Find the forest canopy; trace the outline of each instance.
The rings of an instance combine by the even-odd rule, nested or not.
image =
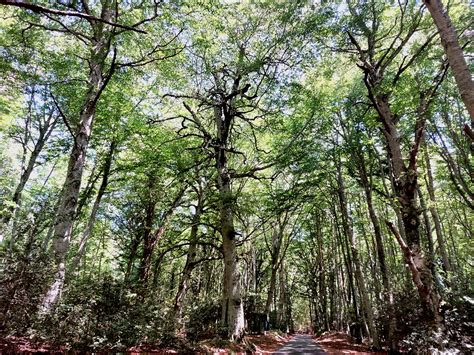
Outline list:
[[[227,349],[241,342],[253,351],[246,336],[274,331],[280,334],[343,332],[372,349],[420,352],[448,351],[467,352],[474,348],[473,210],[474,206],[474,83],[472,78],[473,12],[467,1],[450,0],[356,1],[93,0],[0,0],[0,265],[1,349],[15,350],[19,338],[37,344],[54,344],[63,350],[100,351],[158,348],[197,353],[209,339]]]

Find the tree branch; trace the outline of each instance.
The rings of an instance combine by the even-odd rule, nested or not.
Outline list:
[[[0,0],[0,5],[4,5],[17,7],[26,9],[37,13],[50,14],[64,16],[77,17],[85,19],[91,21],[96,21],[100,22],[116,27],[140,33],[146,33],[146,31],[142,30],[129,26],[116,23],[93,16],[89,14],[75,11],[67,11],[48,8],[40,5],[33,4],[23,0]]]

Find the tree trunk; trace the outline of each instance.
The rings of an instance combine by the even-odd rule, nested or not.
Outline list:
[[[443,263],[443,268],[446,273],[452,271],[446,247],[446,243],[443,236],[440,219],[437,211],[436,202],[434,183],[429,155],[428,150],[428,146],[429,145],[425,144],[424,154],[427,174],[426,173],[427,183],[427,188],[430,201],[429,209],[435,226],[436,235],[441,256]]]
[[[349,306],[352,302],[354,317],[352,320],[359,324],[360,322],[360,315],[359,308],[357,300],[357,296],[354,283],[353,263],[350,250],[347,239],[347,237],[342,236],[340,230],[336,211],[334,208],[333,212],[335,223],[334,225],[336,237],[339,241],[343,258],[343,260],[346,270],[348,282],[347,293],[347,305]],[[344,274],[341,270],[341,276],[344,284]]]
[[[371,97],[378,113],[382,125],[381,129],[386,141],[393,180],[394,192],[400,207],[402,220],[405,233],[407,247],[410,249],[411,257],[404,251],[406,264],[414,262],[416,267],[410,269],[424,309],[427,320],[438,321],[439,296],[435,289],[431,270],[432,266],[424,257],[420,244],[420,212],[417,205],[418,176],[417,171],[417,155],[424,128],[424,118],[418,116],[415,132],[415,140],[409,152],[408,165],[403,158],[400,141],[400,134],[396,126],[396,120],[391,110],[388,95],[376,94]],[[417,278],[421,282],[416,282]]]
[[[183,302],[186,296],[189,281],[196,264],[195,262],[197,249],[198,235],[199,226],[201,222],[201,218],[204,208],[204,200],[205,198],[203,189],[199,186],[196,209],[192,220],[192,224],[190,234],[190,244],[187,253],[186,262],[178,285],[178,289],[174,301],[173,308],[170,315],[171,320],[174,321],[175,332],[179,333],[183,329],[182,316]]]
[[[281,230],[275,225],[272,235],[271,256],[271,270],[270,281],[268,289],[267,297],[265,305],[265,312],[267,319],[269,323],[270,319],[271,306],[272,306],[275,293],[276,283],[276,279],[279,266],[279,257],[281,246],[282,239]]]
[[[393,307],[393,295],[391,291],[388,275],[381,231],[379,220],[376,214],[373,204],[372,190],[366,170],[366,163],[363,154],[359,149],[358,153],[359,159],[359,173],[364,190],[370,219],[374,230],[375,242],[381,275],[382,279],[384,303],[388,310],[387,324],[386,325],[388,333],[387,338],[390,349],[395,349],[394,335],[396,323],[395,313]]]
[[[154,247],[153,240],[156,240],[161,237],[161,235],[164,231],[163,226],[160,226],[156,232],[160,234],[153,236],[153,225],[155,217],[156,202],[151,191],[154,187],[154,182],[150,181],[149,186],[150,191],[148,196],[148,200],[146,203],[145,219],[144,223],[143,236],[143,247],[142,256],[140,261],[139,272],[139,279],[141,287],[145,285],[148,279],[151,262],[152,251]],[[154,178],[151,176],[150,180]]]
[[[140,274],[139,278],[142,285],[146,287],[150,275],[151,263],[154,249],[166,230],[169,220],[172,216],[179,205],[186,190],[186,185],[183,185],[178,192],[170,207],[164,213],[160,221],[158,229],[152,233],[151,231],[155,214],[155,208],[156,202],[152,201],[153,208],[149,211],[146,224],[147,225],[144,238],[144,245],[142,258],[140,268]]]
[[[418,194],[420,202],[420,206],[422,210],[423,217],[425,226],[427,242],[428,246],[429,258],[430,260],[434,260],[435,256],[433,239],[432,236],[432,232],[431,223],[428,216],[426,203],[422,192],[420,188],[418,186]],[[434,272],[434,267],[433,270]]]
[[[124,283],[129,283],[130,281],[131,276],[134,262],[137,256],[138,250],[141,240],[141,233],[138,231],[133,234],[133,238],[130,244],[128,257],[127,260],[127,264],[125,273],[124,278]]]
[[[241,296],[240,283],[240,277],[238,269],[238,263],[235,238],[236,234],[234,226],[234,214],[233,207],[234,201],[231,189],[231,179],[227,165],[227,140],[230,127],[230,121],[229,117],[225,117],[220,107],[214,109],[215,120],[218,134],[219,146],[215,148],[216,158],[217,178],[217,182],[219,193],[220,225],[223,242],[224,266],[222,309],[222,326],[226,328],[230,339],[233,340],[239,339],[243,336],[244,328],[244,322],[243,301]]]
[[[73,273],[76,269],[85,253],[86,247],[87,242],[92,232],[94,226],[101,201],[104,194],[108,185],[109,178],[113,157],[115,150],[117,144],[115,140],[111,142],[109,150],[104,163],[102,174],[102,179],[101,184],[97,193],[87,225],[83,233],[79,246],[78,250],[71,263],[71,265],[68,271],[69,273]]]
[[[55,220],[53,239],[55,264],[57,268],[52,285],[49,288],[42,302],[41,313],[48,313],[59,298],[64,284],[66,256],[68,252],[72,230],[85,161],[88,144],[92,133],[93,123],[96,111],[97,102],[107,82],[104,72],[105,62],[110,49],[110,41],[108,37],[112,35],[105,33],[104,23],[96,23],[94,27],[94,36],[92,40],[91,56],[89,62],[90,69],[87,87],[87,93],[80,113],[79,122],[75,134],[73,147],[70,155],[66,177],[60,199],[60,203]],[[109,22],[113,15],[109,8],[110,2],[106,1],[103,5],[102,17]]]
[[[277,313],[277,321],[278,329],[287,333],[289,332],[289,326],[287,316],[287,294],[285,274],[285,266],[283,261],[279,268],[278,278],[279,282],[279,295]]]
[[[352,223],[348,208],[341,168],[339,163],[337,167],[338,192],[340,205],[341,206],[342,220],[345,233],[350,243],[350,247],[352,251],[352,257],[354,265],[356,282],[359,290],[364,317],[367,322],[367,325],[372,344],[376,348],[380,347],[378,335],[375,326],[373,313],[362,272],[355,236],[352,227]]]
[[[474,141],[474,82],[472,79],[471,73],[464,57],[463,51],[458,42],[456,31],[447,12],[445,10],[440,0],[423,0],[427,7],[440,34],[441,42],[454,76],[461,97],[465,104],[471,118],[471,127],[465,124],[465,133]]]
[[[12,199],[13,204],[3,219],[3,222],[6,226],[19,208],[21,204],[21,197],[25,186],[28,181],[35,166],[36,162],[55,126],[57,121],[57,117],[53,117],[53,112],[51,111],[48,118],[40,127],[38,138],[29,157],[28,162],[24,168],[20,177],[20,180],[14,192]],[[13,244],[14,235],[12,235],[12,240],[11,244]],[[25,154],[26,152],[26,146],[25,148]]]

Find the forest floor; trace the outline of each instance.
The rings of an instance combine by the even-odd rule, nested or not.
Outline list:
[[[320,336],[315,336],[314,339],[328,354],[385,354],[385,352],[375,352],[371,351],[367,345],[363,344],[357,344],[356,340],[350,336],[344,333],[340,332],[329,332],[331,333],[326,333]]]
[[[273,332],[269,332],[265,335],[251,335],[245,336],[242,344],[232,344],[232,345],[213,340],[205,341],[201,344],[205,352],[221,354],[231,353],[236,354],[254,353],[261,354],[269,354],[278,353],[285,350],[284,346],[294,338],[293,336],[283,336]],[[376,353],[370,350],[368,346],[363,344],[357,344],[355,339],[342,332],[331,332],[318,337],[314,336],[311,338],[328,354],[355,354],[359,355],[366,354],[386,354],[383,352]]]
[[[214,339],[202,341],[200,344],[201,348],[206,352],[216,354],[226,354],[230,352],[234,354],[244,354],[247,352],[262,354],[271,354],[287,343],[291,338],[291,336],[287,336],[271,331],[264,335],[246,335],[241,343],[236,344],[221,340],[216,340]]]
[[[264,335],[249,335],[245,336],[242,342],[238,344],[229,342],[221,339],[210,339],[201,341],[196,349],[174,349],[168,348],[162,349],[150,346],[142,347],[136,347],[128,349],[126,353],[131,355],[146,354],[163,354],[190,353],[235,354],[246,354],[250,353],[259,354],[270,354],[277,353],[282,348],[295,337],[282,335],[276,332],[269,332]],[[354,339],[344,333],[328,333],[318,337],[314,336],[312,338],[327,354],[373,354],[366,345],[356,343]],[[9,337],[8,339],[0,339],[0,353],[47,353],[51,354],[76,353],[64,347],[50,344],[42,344],[30,341],[26,338]],[[106,349],[97,351],[100,353],[109,353]]]

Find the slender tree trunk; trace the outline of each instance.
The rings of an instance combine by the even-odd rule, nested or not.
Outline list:
[[[129,283],[131,276],[132,271],[134,262],[137,256],[138,250],[139,244],[140,246],[141,237],[141,233],[137,232],[133,234],[133,238],[130,245],[130,251],[128,255],[127,261],[127,265],[124,277],[124,283]]]
[[[155,212],[156,203],[153,201],[153,209],[147,215],[147,227],[144,240],[144,245],[142,258],[140,268],[140,274],[139,278],[142,285],[146,287],[150,274],[153,253],[156,246],[166,230],[169,221],[179,205],[186,190],[186,185],[183,185],[178,192],[170,207],[164,213],[160,221],[158,229],[152,233],[151,231]]]
[[[322,222],[320,216],[316,216],[316,229],[315,233],[317,245],[316,250],[317,250],[318,270],[318,274],[319,278],[318,282],[319,286],[319,296],[321,307],[322,321],[321,328],[326,331],[329,330],[329,324],[328,319],[326,290],[327,286],[327,282],[326,278],[327,274],[326,265],[324,257],[324,244],[322,230]]]
[[[343,260],[346,270],[348,282],[347,293],[347,303],[348,307],[352,302],[354,318],[353,321],[360,325],[360,315],[356,292],[354,283],[353,260],[352,262],[351,252],[346,238],[341,235],[337,218],[337,213],[335,209],[333,212],[335,220],[335,225],[334,225],[336,237],[338,238],[341,249]],[[340,273],[344,284],[344,274],[341,269]],[[362,337],[360,334],[360,338]]]
[[[115,140],[111,142],[109,150],[104,163],[102,174],[102,179],[101,184],[97,193],[87,225],[83,233],[80,241],[78,250],[75,255],[71,263],[71,265],[68,271],[69,273],[73,273],[78,266],[85,253],[87,242],[92,232],[100,205],[102,198],[106,191],[108,185],[110,172],[112,164],[113,157],[115,150],[117,144]]]
[[[140,261],[139,271],[139,275],[140,285],[143,286],[148,277],[148,273],[151,261],[151,251],[153,247],[153,242],[154,236],[152,236],[153,228],[156,212],[156,203],[157,203],[154,192],[155,190],[155,177],[153,174],[149,174],[147,182],[147,188],[145,206],[145,215],[143,227],[143,246],[142,257]],[[156,231],[160,234],[160,228]]]
[[[430,260],[434,260],[435,255],[432,234],[432,230],[431,223],[428,216],[426,203],[424,197],[420,188],[418,188],[418,194],[422,211],[425,226],[427,242],[428,246],[429,258]],[[434,272],[434,267],[433,270]]]
[[[267,318],[267,322],[271,321],[270,320],[270,314],[275,292],[277,274],[279,266],[279,257],[281,246],[282,239],[281,230],[275,226],[272,234],[271,257],[271,270],[270,281],[268,289],[267,297],[265,305],[265,313]]]
[[[285,276],[286,275],[284,262],[282,261],[280,264],[278,276],[279,276],[279,292],[278,307],[277,318],[278,328],[286,333],[290,332],[289,331],[289,327],[287,315],[287,306],[288,308],[287,299],[287,290]]]
[[[100,177],[101,177],[102,171],[96,171],[98,167],[97,161],[94,161],[93,165],[85,186],[80,192],[78,200],[78,205],[76,211],[76,216],[81,216],[82,210],[86,206],[89,201],[95,190],[95,186]]]
[[[369,332],[369,336],[374,347],[379,348],[380,347],[378,335],[375,325],[373,313],[362,272],[355,236],[352,227],[347,202],[344,183],[341,170],[340,162],[337,167],[338,192],[342,215],[342,220],[345,233],[350,243],[355,271],[355,276],[359,291],[364,317],[366,319]]]
[[[434,181],[432,173],[431,164],[428,151],[428,146],[429,145],[425,144],[424,155],[426,167],[427,188],[430,201],[429,209],[435,226],[436,235],[441,256],[443,263],[443,268],[446,273],[452,271],[446,247],[446,242],[443,235],[442,231],[441,224],[436,205],[436,199],[435,194]]]
[[[365,160],[362,152],[358,152],[361,157],[359,167],[360,175],[366,198],[369,215],[374,231],[376,249],[382,281],[383,289],[383,297],[385,305],[388,310],[387,324],[386,325],[388,333],[387,335],[389,347],[391,349],[395,349],[396,345],[394,339],[394,334],[396,326],[396,320],[393,305],[393,296],[390,285],[386,263],[386,260],[380,225],[373,203],[372,191],[365,166]]]
[[[48,313],[59,298],[64,284],[66,269],[66,256],[68,252],[75,214],[83,172],[88,144],[92,133],[93,123],[96,111],[97,102],[107,82],[104,72],[105,63],[110,47],[110,34],[106,33],[103,23],[97,23],[94,27],[95,31],[92,41],[91,56],[89,62],[90,70],[88,78],[87,93],[81,110],[68,165],[67,172],[54,225],[53,243],[54,247],[54,257],[57,270],[53,281],[44,297],[40,311],[42,313]],[[113,12],[109,10],[110,2],[106,1],[103,5],[102,17],[110,22]]]
[[[53,117],[53,112],[51,112],[48,119],[41,125],[38,138],[35,143],[32,151],[28,159],[28,161],[21,174],[19,183],[15,189],[12,199],[13,204],[3,219],[3,223],[7,225],[20,206],[21,202],[22,193],[26,184],[27,183],[36,164],[38,158],[43,149],[55,126],[57,121],[57,117]],[[14,238],[12,234],[12,243]]]
[[[189,281],[190,281],[192,273],[196,265],[195,261],[196,257],[199,226],[201,222],[201,217],[204,207],[204,200],[205,198],[203,189],[199,186],[196,209],[192,221],[192,225],[190,233],[190,244],[187,253],[186,262],[178,285],[178,289],[175,297],[173,307],[170,318],[174,321],[175,332],[179,333],[183,329],[182,316],[183,303],[186,296]]]

